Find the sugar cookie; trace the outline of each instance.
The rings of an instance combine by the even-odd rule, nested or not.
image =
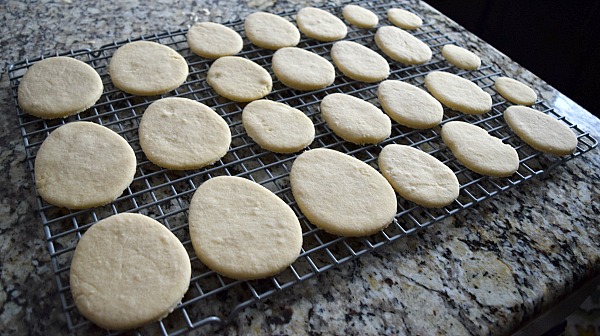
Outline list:
[[[258,100],[250,103],[243,109],[242,118],[243,125],[248,135],[261,147],[267,150],[279,153],[292,153],[301,150],[314,141],[315,131],[312,121],[303,112],[282,103],[266,100]]]
[[[231,140],[230,130],[226,122],[214,111],[204,104],[185,98],[172,97],[158,100],[149,105],[142,116],[139,127],[139,139],[141,148],[148,159],[155,164],[162,167],[175,170],[196,169],[214,163],[227,153]]]
[[[264,278],[275,275],[294,262],[299,255],[302,244],[302,230],[294,212],[285,202],[263,186],[244,178],[227,176],[219,176],[211,179],[200,185],[191,200],[189,214],[190,237],[196,254],[203,263],[218,273],[231,278],[244,280]]]
[[[377,96],[384,111],[394,120],[398,123],[405,126],[418,129],[424,129],[433,127],[439,124],[443,118],[443,108],[439,101],[434,98],[425,91],[407,83],[395,80],[388,80],[381,82],[377,90]]]
[[[498,93],[500,93],[504,98],[513,103],[523,105],[533,105],[537,99],[537,95],[533,89],[526,85],[514,79],[506,77],[500,77],[495,80],[495,87]]]
[[[343,17],[351,24],[356,26],[360,28],[373,28],[378,25],[379,19],[376,14],[369,10],[365,8],[355,5],[350,4],[344,6],[342,12]]]
[[[506,177],[511,175],[516,172],[519,166],[519,159],[518,154],[514,148],[507,144],[503,143],[501,139],[491,136],[487,131],[480,127],[461,121],[452,121],[443,125],[441,135],[444,142],[450,149],[454,155],[464,166],[473,171],[480,174],[496,177]]]
[[[152,218],[140,214],[122,213],[101,220],[87,230],[78,243],[74,253],[70,271],[70,287],[78,311],[95,324],[105,329],[120,330],[133,329],[165,317],[176,307],[189,287],[191,275],[191,268],[189,256],[179,239],[164,226]]]
[[[61,118],[81,112],[92,106],[101,97],[103,90],[103,83],[97,72],[89,65],[76,59],[68,57],[51,57],[38,62],[29,68],[21,80],[18,89],[18,104],[27,113],[44,119]]]
[[[421,18],[415,14],[406,10],[398,8],[392,8],[387,11],[387,16],[390,21],[395,25],[401,28],[411,30],[417,29],[421,27],[423,23]]]
[[[44,200],[51,204],[72,209],[84,209],[108,204],[120,196],[132,181],[136,170],[136,158],[133,150],[126,140],[110,129],[91,122],[71,122],[60,127],[52,132],[41,145],[35,160],[35,182],[38,193]]]
[[[520,138],[532,147],[542,152],[559,156],[572,154],[576,150],[578,141],[576,136],[567,125],[537,110],[523,106],[509,106],[504,113],[504,118],[509,126],[515,133]]]
[[[109,65],[109,73],[112,81],[115,86],[125,92],[136,95],[145,96],[157,95],[168,92],[175,89],[185,82],[188,74],[188,66],[184,58],[171,48],[154,42],[144,41],[137,41],[128,43],[118,48],[111,58]]]
[[[472,52],[466,49],[459,47],[455,45],[448,44],[443,46],[441,50],[442,54],[447,61],[451,64],[459,68],[467,70],[473,70],[478,69],[481,65],[481,59],[476,55]]]
[[[334,15],[324,10],[312,7],[305,7],[298,11],[296,21],[299,29],[307,36],[316,40],[325,42],[343,39],[347,33],[347,28],[343,21],[338,18]]]
[[[454,110],[468,114],[482,114],[491,110],[492,106],[492,100],[490,95],[479,87],[474,83],[468,80],[453,74],[447,72],[437,71],[433,71],[425,76],[425,85],[431,94],[443,104]]]
[[[221,57],[234,55],[240,52],[243,47],[243,42],[241,36],[232,29],[221,24],[210,22],[201,22],[193,25],[189,30],[186,36],[188,45],[193,53],[206,58],[215,59]]]
[[[328,94],[321,102],[320,107],[321,113],[329,128],[336,134],[345,140],[359,145],[366,144],[375,144],[380,142],[389,137],[391,133],[391,121],[382,111],[372,104],[356,97],[350,95],[339,93]]]
[[[208,71],[207,76],[207,81],[212,88],[220,95],[231,100],[239,102],[248,102],[262,98],[271,92],[272,88],[272,80],[270,74],[263,68],[259,65],[245,58],[234,56],[226,56],[220,58],[213,62]]]
[[[352,79],[369,83],[380,81],[388,77],[390,72],[390,68],[388,62],[381,55],[367,47],[352,41],[338,41],[333,46],[331,50],[331,58],[340,71]]]
[[[378,29],[375,35],[375,41],[378,47],[387,55],[394,60],[407,64],[422,64],[428,62],[432,57],[432,51],[426,44],[407,32],[399,28],[391,26],[383,26]]]
[[[294,47],[278,49],[274,54],[272,60],[272,68],[277,79],[285,85],[294,89],[307,91],[312,90],[317,90],[331,85],[335,79],[335,70],[332,64],[324,58],[316,54],[309,51]]]
[[[311,223],[332,234],[344,236],[364,236],[373,234],[387,227],[393,220],[396,214],[397,202],[394,190],[383,176],[369,165],[348,155],[329,149],[320,148],[307,151],[298,156],[292,166],[290,177],[290,183],[293,195],[302,212]]]
[[[246,17],[244,24],[246,35],[251,42],[257,46],[268,49],[276,50],[285,47],[292,47],[298,45],[300,38],[300,34],[295,25],[283,18],[274,14],[263,12],[255,12]]]

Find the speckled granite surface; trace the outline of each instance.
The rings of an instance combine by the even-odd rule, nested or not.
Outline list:
[[[599,274],[600,150],[596,150],[556,168],[548,179],[531,181],[423,231],[310,280],[246,309],[227,327],[208,329],[226,334],[448,334],[506,334],[561,300],[584,281]],[[109,42],[172,29],[185,28],[196,20],[224,21],[239,18],[258,9],[274,12],[322,2],[252,0],[246,1],[105,1],[92,5],[70,0],[58,1],[5,1],[0,6],[0,59],[3,69],[0,90],[1,192],[0,219],[0,334],[65,334],[66,326],[55,284],[41,226],[35,212],[34,189],[28,172],[7,76],[4,70],[5,64],[48,52],[97,47]],[[425,5],[418,4],[421,14],[449,34],[454,40],[482,55],[487,62],[496,64],[504,73],[532,85],[549,104],[600,140],[600,121],[511,60]]]

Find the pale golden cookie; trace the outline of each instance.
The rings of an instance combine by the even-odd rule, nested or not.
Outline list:
[[[248,102],[262,98],[271,92],[272,88],[272,80],[270,74],[263,68],[259,65],[245,58],[233,56],[226,56],[220,58],[213,62],[208,71],[207,76],[207,81],[212,88],[220,95],[231,100],[239,102]]]
[[[167,46],[158,43],[146,41],[138,41],[128,43],[118,48],[111,58],[109,65],[109,73],[112,81],[115,86],[125,92],[136,95],[144,96],[159,95],[175,89],[185,82],[188,74],[188,65],[184,58],[174,50]]]
[[[327,232],[342,236],[365,236],[373,234],[387,227],[393,220],[396,214],[397,202],[394,190],[382,175],[369,165],[351,156],[329,149],[320,148],[304,152],[294,161],[290,175],[290,184],[295,199],[302,212],[310,222]]]
[[[418,129],[424,129],[433,127],[439,124],[443,118],[443,108],[439,101],[434,98],[425,91],[410,84],[395,80],[388,80],[381,82],[377,90],[377,96],[384,111],[394,120],[398,123],[405,126]]]
[[[455,45],[448,44],[443,46],[441,50],[442,54],[447,61],[451,64],[459,68],[467,70],[475,70],[481,66],[481,59],[476,55],[472,52],[466,49],[459,47]]]
[[[344,6],[342,12],[343,17],[351,24],[361,28],[373,28],[378,25],[379,19],[376,14],[369,10],[365,8],[355,5],[350,4]]]
[[[428,62],[432,57],[432,50],[423,42],[409,33],[399,28],[391,26],[383,26],[378,29],[375,35],[375,41],[378,47],[387,55],[394,60],[407,64],[422,64]]]
[[[132,181],[136,170],[136,158],[133,150],[124,138],[106,127],[89,122],[71,122],[60,127],[52,132],[41,145],[35,160],[35,182],[38,193],[44,200],[51,204],[72,209],[90,208],[107,204],[119,197]]]
[[[343,39],[347,33],[347,28],[343,21],[338,18],[334,15],[324,10],[312,7],[305,7],[298,11],[296,21],[299,29],[307,36],[316,40],[325,42]]]
[[[572,154],[576,150],[578,141],[576,136],[566,124],[549,116],[537,110],[523,106],[511,106],[504,111],[504,117],[507,123],[517,136],[532,147],[542,152],[559,156]]]
[[[244,178],[227,176],[219,176],[211,179],[200,185],[192,197],[189,213],[189,225],[191,241],[198,257],[204,264],[218,273],[231,278],[244,280],[264,278],[275,275],[293,263],[299,255],[302,244],[302,230],[294,212],[285,202],[263,186]]]
[[[214,111],[207,106],[196,101],[184,98],[171,97],[158,100],[152,103],[145,111],[141,119],[139,127],[139,139],[143,152],[150,161],[159,166],[175,170],[196,169],[214,163],[227,153],[231,140],[231,132],[226,122]]]
[[[309,51],[294,47],[278,49],[274,54],[272,60],[272,68],[277,79],[285,85],[294,89],[307,91],[312,90],[317,90],[331,85],[335,79],[335,70],[332,64],[324,58],[316,54]]]
[[[537,95],[533,89],[526,85],[514,79],[506,77],[500,77],[495,80],[495,87],[498,93],[500,93],[504,98],[513,103],[523,105],[533,105],[537,99]]]
[[[263,12],[255,12],[245,18],[244,24],[246,35],[251,42],[257,46],[268,49],[276,50],[285,47],[292,47],[298,45],[300,38],[300,33],[294,24],[281,17],[274,14]]]
[[[189,30],[186,36],[188,45],[193,53],[206,58],[215,59],[221,57],[234,55],[240,52],[243,47],[243,42],[241,36],[232,29],[221,24],[210,22],[201,22],[193,25]]]
[[[406,10],[398,8],[392,8],[387,11],[387,16],[390,21],[395,25],[401,28],[411,30],[417,29],[421,27],[423,23],[421,18],[415,14]]]
[[[18,104],[27,113],[44,119],[61,118],[81,112],[92,106],[100,97],[103,91],[103,83],[97,72],[89,65],[76,59],[67,57],[51,57],[38,62],[29,68],[21,80],[18,90]]]
[[[425,85],[431,94],[443,104],[454,110],[468,114],[482,114],[491,110],[492,106],[492,100],[490,95],[474,83],[468,80],[453,74],[447,72],[437,71],[433,71],[425,76]]]
[[[102,328],[113,330],[123,330],[136,328],[163,318],[171,312],[181,300],[189,287],[191,275],[191,268],[189,256],[179,239],[164,226],[152,218],[139,214],[122,213],[107,218],[98,222],[86,231],[78,243],[74,253],[70,271],[70,285],[73,298],[79,312],[88,319]]]
[[[350,41],[338,41],[333,46],[331,50],[331,57],[334,63],[343,74],[352,79],[369,83],[380,81],[388,77],[390,72],[390,68],[388,62],[378,53],[358,43]]]

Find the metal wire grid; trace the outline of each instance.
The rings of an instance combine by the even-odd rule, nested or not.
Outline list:
[[[539,100],[533,107],[567,123],[579,139],[577,150],[572,156],[556,158],[541,154],[515,137],[502,118],[502,113],[509,105],[492,88],[494,80],[501,72],[485,62],[477,71],[461,71],[447,64],[440,53],[441,46],[455,42],[431,24],[426,24],[413,34],[432,48],[434,57],[427,64],[407,67],[386,57],[391,67],[390,79],[401,80],[422,87],[425,74],[434,70],[448,71],[473,81],[493,96],[493,110],[481,116],[465,115],[448,109],[444,110],[444,121],[461,120],[476,124],[515,148],[521,160],[519,170],[509,178],[488,178],[469,171],[458,163],[440,139],[440,126],[427,130],[413,130],[394,123],[391,137],[378,145],[357,146],[344,141],[331,132],[320,116],[318,106],[323,97],[334,92],[348,93],[380,106],[376,99],[377,84],[367,84],[351,80],[338,72],[333,86],[320,90],[308,92],[295,91],[274,80],[273,92],[267,98],[288,104],[305,112],[315,124],[316,136],[310,148],[326,147],[352,155],[377,168],[377,155],[385,145],[393,143],[409,145],[430,153],[450,167],[458,177],[461,186],[459,199],[442,209],[426,209],[398,197],[398,215],[388,228],[373,236],[360,238],[342,238],[325,233],[308,222],[297,207],[290,191],[288,175],[295,155],[281,155],[262,150],[247,136],[241,123],[243,105],[221,98],[206,84],[205,77],[211,62],[191,53],[185,39],[186,30],[172,31],[106,45],[97,50],[79,50],[27,60],[11,65],[9,71],[13,96],[16,102],[18,85],[22,76],[31,65],[44,58],[58,55],[74,57],[91,65],[98,71],[104,84],[104,94],[92,108],[75,116],[57,120],[43,120],[29,116],[16,107],[32,179],[36,152],[48,134],[61,125],[76,120],[92,121],[110,128],[125,138],[134,149],[138,164],[134,181],[115,202],[99,208],[75,211],[54,207],[37,197],[37,204],[45,233],[62,305],[70,332],[113,333],[100,330],[80,315],[74,305],[69,288],[69,267],[77,241],[86,230],[97,221],[117,213],[136,212],[150,216],[161,222],[179,238],[189,253],[193,271],[190,288],[174,312],[163,320],[135,331],[139,334],[160,332],[165,335],[177,335],[210,323],[225,324],[244,308],[275,293],[441,220],[534,177],[544,174],[557,165],[582,154],[597,146],[597,141]],[[202,264],[193,251],[187,228],[187,210],[192,194],[203,181],[219,175],[242,176],[267,187],[291,206],[300,220],[303,231],[303,247],[297,261],[280,274],[268,279],[252,281],[237,281],[220,276]],[[144,156],[138,143],[137,126],[145,108],[160,97],[138,97],[126,94],[112,86],[107,70],[110,57],[119,46],[134,40],[156,41],[177,50],[188,61],[190,72],[187,80],[181,87],[161,97],[174,96],[190,98],[212,107],[229,123],[232,133],[231,148],[226,156],[209,168],[187,171],[169,171],[153,165]],[[242,20],[226,24],[244,36],[245,45],[241,55],[261,65],[273,75],[270,63],[272,52],[254,46],[245,39]],[[409,2],[390,3],[382,1],[364,1],[357,4],[372,9],[379,17],[382,25],[391,24],[385,20],[387,8],[399,7],[414,11]],[[375,30],[357,29],[350,25],[347,38],[378,50],[373,41]],[[330,59],[329,53],[332,44],[303,39],[298,46]],[[279,13],[292,22],[296,19],[293,11]],[[323,7],[333,13],[341,17],[341,7]]]

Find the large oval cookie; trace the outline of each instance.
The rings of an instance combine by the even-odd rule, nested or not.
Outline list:
[[[275,50],[285,47],[289,47],[296,46],[299,42],[300,38],[300,34],[295,25],[283,18],[274,14],[263,12],[256,12],[249,15],[245,18],[244,25],[245,31],[248,38],[255,45],[263,48]]]
[[[329,61],[315,53],[295,47],[290,47],[277,50],[274,54],[272,60],[272,68],[277,78],[285,85],[291,88],[299,90],[317,90],[331,85],[335,79],[335,70],[333,66]]]
[[[355,80],[361,81],[369,83],[380,81],[388,77],[390,70],[388,62],[378,53],[358,43],[350,41],[339,41],[334,44],[331,50],[331,58],[340,71],[345,75]]]
[[[226,154],[231,141],[231,134],[227,123],[214,111],[204,104],[185,98],[172,97],[158,100],[152,103],[145,111],[140,122],[139,131],[140,145],[147,158],[155,164],[162,167],[175,170],[196,169],[214,163]]]
[[[432,95],[445,105],[454,110],[468,114],[482,114],[491,110],[492,104],[491,96],[471,81],[450,73],[439,71],[433,71],[425,76],[425,85]]]
[[[136,159],[134,151],[125,139],[110,129],[91,122],[71,122],[60,127],[52,132],[41,145],[35,160],[35,180],[36,188],[41,197],[51,204],[72,209],[82,209],[108,204],[122,194],[132,181],[136,170]]]
[[[343,236],[364,236],[376,233],[389,225],[396,215],[397,203],[394,190],[383,176],[369,165],[348,155],[329,149],[320,148],[307,151],[302,154],[294,161],[290,175],[291,188],[295,199],[302,212],[310,222],[330,233]]]
[[[18,104],[28,114],[46,119],[65,117],[85,110],[93,105],[101,97],[103,90],[103,83],[97,72],[89,65],[76,59],[67,57],[52,57],[36,63],[29,68],[21,80],[18,90]]]
[[[191,239],[195,252],[203,263],[218,273],[231,278],[245,280],[263,278],[277,274],[294,262],[300,253],[302,242],[302,230],[293,210],[282,200],[270,191],[255,182],[239,177],[222,176],[213,178],[203,183],[194,194],[190,203],[189,226]]]
[[[434,127],[442,121],[443,115],[443,107],[439,102],[425,91],[407,83],[395,80],[386,80],[381,83],[377,90],[377,96],[385,112],[394,120],[400,124],[409,127],[419,129],[424,129]]]
[[[92,322],[105,329],[122,330],[135,328],[160,319],[170,313],[181,300],[189,286],[191,274],[190,260],[187,251],[176,236],[160,223],[144,215],[124,213],[111,216],[94,224],[82,237],[78,243],[74,253],[70,271],[70,287],[78,311]]]
[[[451,203],[459,196],[459,182],[452,170],[447,166],[434,157],[422,151],[412,147],[394,144],[391,144],[384,147],[381,152],[378,159],[378,163],[382,173],[401,197],[426,207],[439,208]]]
[[[399,28],[390,26],[383,26],[378,29],[375,35],[375,41],[378,47],[387,55],[394,60],[407,64],[422,64],[428,62],[432,57],[432,51],[426,44],[409,33]]]
[[[212,88],[220,95],[231,100],[239,102],[248,102],[262,98],[271,92],[272,88],[272,80],[270,74],[263,68],[254,62],[242,57],[232,56],[226,56],[218,59],[211,65],[207,73],[207,81]]]
[[[326,96],[322,101],[320,105],[320,111],[329,128],[336,134],[345,140],[359,145],[366,144],[375,144],[380,142],[389,137],[391,133],[391,121],[382,111],[372,104],[356,97],[350,95],[339,93],[334,93]]]
[[[513,103],[523,105],[531,105],[535,103],[537,99],[537,95],[533,89],[526,85],[514,79],[506,77],[500,77],[495,80],[495,88],[504,98]]]
[[[503,143],[501,139],[491,136],[487,131],[480,127],[461,121],[452,121],[443,125],[441,135],[444,142],[450,149],[454,155],[464,166],[473,171],[480,174],[496,177],[506,177],[511,175],[516,172],[519,166],[519,159],[518,154],[514,148],[507,144]]]
[[[307,36],[316,40],[325,42],[343,39],[347,33],[347,28],[343,21],[338,18],[334,15],[322,9],[311,7],[305,7],[298,11],[296,21],[300,30]]]
[[[520,138],[532,147],[542,152],[559,156],[571,154],[576,150],[578,141],[576,136],[567,125],[537,110],[523,106],[511,106],[505,110],[504,117],[508,125],[515,133]]]
[[[282,103],[266,100],[258,100],[248,104],[243,110],[242,115],[242,121],[248,135],[260,146],[265,149],[278,153],[292,153],[301,150],[314,141],[315,131],[312,121],[303,112]]]
[[[186,36],[188,44],[192,52],[202,57],[214,59],[221,57],[234,55],[240,52],[243,47],[243,42],[241,36],[232,29],[221,24],[210,22],[201,22],[193,25],[189,30]]]

